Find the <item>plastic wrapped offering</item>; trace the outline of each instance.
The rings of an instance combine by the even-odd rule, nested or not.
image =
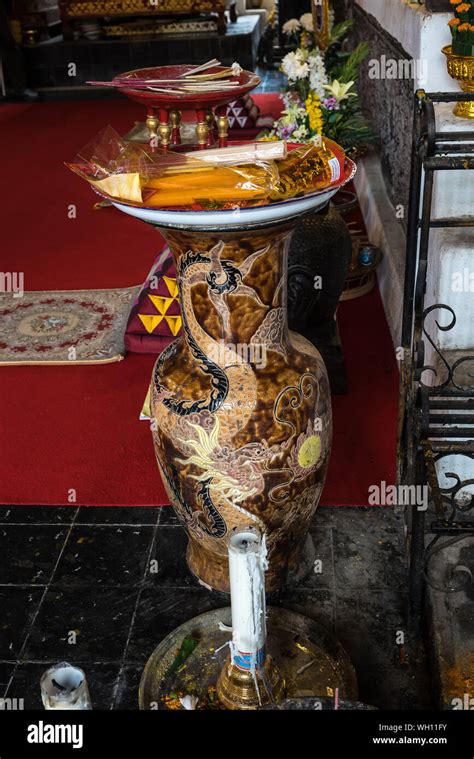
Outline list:
[[[279,180],[277,185],[270,195],[271,200],[283,200],[330,187],[333,183],[338,181],[342,172],[341,161],[330,148],[328,143],[323,141],[322,145],[305,145],[297,147],[289,152],[287,158],[278,163]]]
[[[160,177],[145,179],[142,190],[144,203],[149,206],[166,207],[196,205],[205,206],[209,204],[247,202],[267,199],[274,186],[274,179],[271,171],[265,167],[237,167],[195,166],[192,158],[190,167],[189,158],[182,170],[170,170]]]
[[[260,142],[253,142],[237,145],[232,145],[226,148],[219,148],[209,149],[185,153],[184,155],[215,164],[216,165],[237,165],[252,164],[273,161],[278,161],[286,158],[288,153],[287,144],[285,141],[262,141]]]
[[[273,161],[243,164],[235,166],[221,165],[222,161],[215,163],[199,159],[199,152],[194,155],[174,152],[166,153],[150,153],[136,144],[126,143],[108,126],[97,139],[80,152],[73,163],[67,165],[102,193],[114,198],[134,204],[161,207],[205,206],[210,203],[254,202],[267,199],[278,182],[278,171]]]
[[[151,153],[135,143],[125,143],[111,127],[107,127],[98,137],[78,154],[74,163],[67,165],[101,193],[129,204],[160,208],[224,208],[234,205],[243,207],[263,204],[278,200],[287,199],[326,188],[339,179],[344,159],[336,156],[328,145],[316,146],[311,145],[297,146],[287,152],[286,143],[263,142],[192,153],[166,152]]]
[[[145,151],[135,144],[124,142],[116,132],[109,126],[102,131],[76,155],[74,162],[65,165],[87,181],[101,192],[113,198],[124,200],[137,204],[142,204],[141,181],[141,175],[147,175],[149,159]]]

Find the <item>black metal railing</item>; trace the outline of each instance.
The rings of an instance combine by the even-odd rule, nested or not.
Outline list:
[[[474,170],[474,131],[437,132],[434,104],[474,99],[474,93],[428,93],[420,89],[415,95],[415,103],[410,195],[408,221],[402,336],[403,358],[401,369],[398,458],[398,475],[400,484],[428,486],[430,507],[434,512],[434,519],[427,525],[426,511],[415,505],[408,507],[410,550],[410,609],[413,626],[419,631],[425,581],[447,592],[458,587],[460,574],[456,572],[456,583],[449,577],[441,584],[430,575],[430,562],[440,551],[474,534],[474,510],[473,479],[464,479],[454,471],[442,473],[442,460],[453,456],[460,457],[457,461],[474,461],[474,356],[464,355],[450,364],[438,343],[437,336],[430,335],[426,326],[428,318],[433,319],[439,334],[453,329],[456,323],[456,315],[451,305],[438,303],[426,307],[425,299],[431,229],[473,228],[474,218],[431,219],[435,171]],[[425,354],[428,344],[435,359],[435,365],[426,365]],[[469,573],[463,572],[461,582],[471,582]],[[443,316],[448,315],[448,323],[441,322]]]

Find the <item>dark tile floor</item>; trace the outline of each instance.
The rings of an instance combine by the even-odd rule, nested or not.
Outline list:
[[[189,573],[185,560],[186,538],[171,509],[137,508],[0,507],[0,600],[3,620],[0,624],[0,696],[24,698],[26,709],[40,708],[39,677],[50,663],[65,659],[82,667],[86,672],[95,709],[137,709],[138,683],[145,661],[162,638],[182,622],[202,612],[228,604],[226,595],[209,592]],[[431,691],[423,662],[412,657],[408,640],[402,656],[396,641],[397,631],[406,631],[406,577],[402,528],[398,519],[390,509],[365,509],[335,508],[318,510],[312,532],[321,571],[310,575],[303,584],[289,587],[268,601],[315,618],[335,633],[348,650],[358,673],[361,700],[382,708],[418,708],[429,705]]]

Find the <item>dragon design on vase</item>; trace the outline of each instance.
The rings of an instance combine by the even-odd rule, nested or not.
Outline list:
[[[282,524],[287,525],[292,504],[303,518],[295,536],[307,525],[322,485],[330,446],[321,439],[330,437],[330,409],[327,388],[320,389],[322,364],[315,365],[314,348],[308,344],[296,351],[286,328],[284,270],[275,254],[287,245],[282,235],[276,242],[262,236],[238,252],[221,239],[202,249],[189,245],[186,233],[171,232],[166,234],[176,261],[184,334],[160,355],[155,366],[152,385],[153,438],[159,467],[173,506],[190,537],[187,560],[197,575],[215,587],[227,589],[226,563],[228,530],[251,522],[267,534],[270,557],[278,551],[272,534],[281,536]],[[243,345],[264,344],[267,365],[257,368],[239,348]],[[315,408],[319,404],[326,422],[322,433],[316,428]],[[266,370],[275,364],[276,376]],[[262,395],[265,383],[272,385]],[[299,357],[295,367],[291,358]]]

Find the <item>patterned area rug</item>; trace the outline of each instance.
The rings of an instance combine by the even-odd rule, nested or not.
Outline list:
[[[131,307],[140,289],[136,287],[103,290],[47,291],[26,292],[20,297],[11,293],[0,295],[0,364],[73,364],[108,363],[122,360],[125,354],[124,333]]]

